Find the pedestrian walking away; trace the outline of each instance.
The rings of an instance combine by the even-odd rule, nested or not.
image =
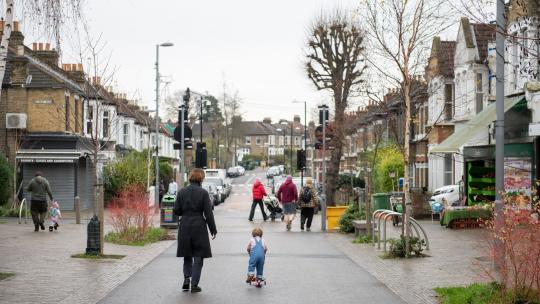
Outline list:
[[[290,232],[292,223],[296,216],[296,203],[298,199],[298,193],[296,187],[292,180],[292,176],[287,176],[286,181],[280,187],[277,194],[278,199],[282,203],[285,217],[286,228]]]
[[[260,288],[261,281],[264,281],[263,273],[265,261],[265,256],[268,249],[267,245],[265,241],[262,237],[263,236],[263,232],[261,228],[255,228],[252,232],[252,238],[249,242],[247,246],[247,251],[250,256],[249,260],[247,276],[246,283],[250,283],[255,280]]]
[[[31,213],[36,233],[41,227],[41,230],[45,230],[44,222],[47,215],[48,208],[47,195],[52,202],[53,197],[48,180],[44,177],[42,172],[37,171],[34,178],[30,182],[27,188],[27,192],[31,192]]]
[[[268,217],[264,210],[263,201],[263,199],[267,194],[263,184],[261,182],[259,178],[256,178],[254,185],[253,183],[252,192],[252,197],[253,199],[251,208],[249,216],[249,221],[253,221],[253,219],[255,211],[257,205],[259,205],[263,218],[264,221],[266,221]]]
[[[52,229],[57,230],[59,226],[58,222],[61,217],[61,213],[58,202],[54,200],[49,209],[49,231],[51,232],[54,230]]]
[[[317,193],[314,186],[311,178],[306,179],[306,185],[303,187],[299,197],[299,204],[301,208],[300,228],[303,232],[305,226],[307,231],[311,231],[311,226],[313,218],[315,208],[319,207],[318,206],[317,197]]]
[[[199,285],[204,259],[212,257],[211,248],[208,233],[208,229],[214,240],[217,234],[217,230],[210,202],[210,198],[208,192],[200,186],[206,176],[202,169],[197,168],[192,170],[188,179],[191,184],[180,190],[177,197],[173,211],[175,215],[181,216],[178,235],[177,257],[184,257],[184,262],[183,267],[184,281],[182,287],[184,291],[190,290],[193,293],[202,291]]]

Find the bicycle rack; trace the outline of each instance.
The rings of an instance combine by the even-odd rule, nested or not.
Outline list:
[[[21,203],[19,213],[19,219],[18,223],[21,224],[22,216],[23,207],[25,207],[25,218],[24,223],[27,224],[28,214],[28,204],[25,198],[21,201]]]
[[[377,244],[377,248],[381,249],[381,240],[383,238],[384,246],[384,250],[386,253],[386,245],[387,241],[386,236],[386,224],[388,220],[396,216],[403,219],[403,214],[390,210],[383,209],[379,209],[373,212],[372,231],[372,244],[375,245],[375,218],[377,221],[377,233],[378,237]],[[418,222],[418,221],[411,217],[409,217],[410,223],[409,232],[412,232],[413,228],[416,235],[419,240],[425,240],[426,244],[426,250],[429,250],[429,241],[427,235],[425,231]],[[381,239],[381,227],[383,230],[383,234]],[[383,221],[382,226],[381,225],[381,221]],[[421,236],[422,233],[423,239]]]

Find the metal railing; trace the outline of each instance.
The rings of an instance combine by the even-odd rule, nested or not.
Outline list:
[[[27,224],[28,216],[28,204],[26,199],[24,198],[21,202],[19,209],[19,219],[18,223],[21,224],[22,218],[22,214],[23,208],[24,206],[25,216],[24,223]]]
[[[392,219],[395,217],[401,218],[403,223],[403,214],[392,210],[383,209],[379,209],[373,212],[373,219],[371,223],[372,239],[372,244],[375,245],[375,220],[377,220],[377,237],[378,235],[377,244],[377,248],[381,250],[381,239],[384,244],[384,251],[387,252],[386,245],[387,241],[386,236],[386,224],[388,219]],[[415,233],[419,241],[424,240],[426,245],[426,250],[429,250],[429,241],[427,235],[425,231],[418,222],[413,218],[409,216],[410,223],[409,228],[409,232],[411,232],[411,226]],[[404,234],[404,229],[402,226],[402,234]],[[380,236],[382,231],[382,237]]]

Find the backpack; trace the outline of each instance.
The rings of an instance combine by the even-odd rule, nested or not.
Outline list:
[[[312,194],[310,188],[305,186],[304,188],[303,186],[300,196],[300,200],[305,203],[307,203],[311,202],[312,196]]]

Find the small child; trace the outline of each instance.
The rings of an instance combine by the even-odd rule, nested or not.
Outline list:
[[[50,219],[49,231],[52,232],[54,227],[54,231],[55,229],[56,231],[59,226],[58,221],[61,216],[61,211],[60,213],[59,205],[57,201],[54,201],[51,205],[50,209],[49,210],[49,221]]]
[[[256,271],[256,276],[257,280],[263,281],[263,271],[265,260],[265,255],[268,249],[266,243],[262,237],[263,233],[262,229],[258,228],[254,228],[252,232],[252,238],[249,242],[247,246],[247,251],[250,256],[248,268],[248,272],[247,276],[246,283],[250,283],[255,277],[255,269]]]

